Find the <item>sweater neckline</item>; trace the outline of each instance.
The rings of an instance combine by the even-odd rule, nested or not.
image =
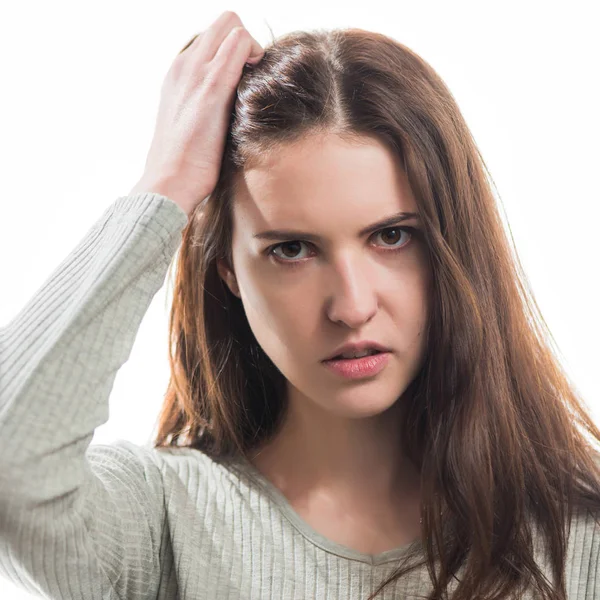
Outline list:
[[[414,551],[423,552],[423,547],[421,539],[375,554],[365,553],[338,543],[324,536],[314,529],[297,513],[283,493],[270,481],[250,462],[245,457],[239,456],[228,461],[230,465],[259,485],[274,502],[280,511],[300,533],[304,537],[312,544],[328,552],[351,560],[363,562],[375,566],[403,558]]]

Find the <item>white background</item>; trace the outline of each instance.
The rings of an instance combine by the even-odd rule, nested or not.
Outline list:
[[[433,66],[451,88],[498,187],[522,263],[544,316],[562,354],[561,360],[598,421],[600,392],[598,380],[600,324],[599,183],[600,97],[598,81],[600,49],[595,1],[443,1],[347,3],[304,0],[284,6],[279,1],[229,2],[110,0],[99,3],[58,0],[48,3],[39,1],[6,5],[0,14],[0,62],[2,77],[0,101],[1,216],[0,221],[0,326],[7,324],[112,202],[130,191],[141,175],[154,128],[162,81],[174,57],[192,35],[208,27],[223,10],[234,10],[263,46],[270,41],[269,25],[275,36],[297,29],[357,27],[387,34],[412,48]],[[168,294],[165,286],[154,299],[142,324],[129,360],[118,373],[110,400],[110,420],[96,430],[93,443],[108,443],[121,437],[142,444],[150,438],[168,378],[167,345]],[[22,600],[32,597],[0,578],[1,599]]]

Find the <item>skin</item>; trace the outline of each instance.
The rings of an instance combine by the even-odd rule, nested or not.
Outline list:
[[[282,431],[256,454],[251,462],[284,494],[294,509],[315,529],[335,541],[368,552],[383,551],[415,539],[419,534],[418,475],[399,452],[399,430],[394,415],[402,394],[421,368],[425,352],[424,331],[427,322],[429,271],[423,239],[397,228],[420,225],[415,219],[360,237],[359,230],[401,210],[419,212],[407,178],[396,156],[377,140],[366,136],[360,144],[352,144],[332,134],[318,134],[282,149],[242,174],[240,188],[234,200],[233,272],[220,261],[217,271],[233,293],[241,299],[256,340],[287,379],[289,410]],[[375,378],[351,381],[332,373],[320,362],[344,342],[368,339],[377,341],[393,350],[387,365]],[[281,262],[264,251],[287,240],[254,240],[253,235],[270,229],[294,229],[319,235],[322,241],[308,242],[299,237],[274,249]]]

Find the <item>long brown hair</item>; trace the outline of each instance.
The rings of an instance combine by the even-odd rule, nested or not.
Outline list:
[[[532,295],[515,250],[504,229],[492,190],[492,179],[451,92],[429,64],[404,45],[381,34],[355,29],[291,33],[270,42],[258,67],[246,68],[238,87],[217,187],[199,206],[184,231],[177,264],[170,321],[170,353],[171,377],[158,423],[154,447],[193,447],[213,457],[248,454],[276,433],[285,415],[285,379],[256,341],[246,318],[241,300],[231,293],[217,273],[217,259],[231,266],[232,208],[238,174],[256,159],[314,133],[331,133],[351,141],[375,136],[396,154],[408,176],[420,212],[432,275],[426,358],[422,367],[401,398],[402,410],[398,433],[405,453],[421,472],[422,532],[427,564],[434,587],[430,598],[447,597],[447,587],[460,568],[465,571],[453,599],[518,597],[533,581],[544,599],[565,599],[564,563],[571,519],[578,509],[595,513],[600,504],[600,476],[593,441],[600,441],[600,432],[557,359],[556,345]],[[550,550],[554,586],[550,584],[534,560],[531,523],[539,526]],[[398,569],[370,598],[410,569]],[[433,565],[440,560],[439,579]]]

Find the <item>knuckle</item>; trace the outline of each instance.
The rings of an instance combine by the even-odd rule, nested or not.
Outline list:
[[[233,73],[232,66],[226,62],[215,64],[211,70],[210,74],[207,78],[208,89],[213,90],[218,87],[228,83]]]
[[[230,10],[226,10],[223,14],[228,21],[233,21],[238,23],[241,24],[241,20],[240,18],[235,11]]]
[[[246,29],[242,26],[235,26],[231,31],[232,34],[238,38],[243,38],[248,33]]]
[[[221,94],[223,87],[227,80],[227,70],[225,66],[215,65],[211,65],[211,68],[206,73],[202,80],[202,94],[208,98],[217,95],[217,96]]]
[[[235,28],[235,34],[236,44],[246,43],[252,46],[253,40],[252,36],[247,29],[243,27],[238,27],[240,28]]]

